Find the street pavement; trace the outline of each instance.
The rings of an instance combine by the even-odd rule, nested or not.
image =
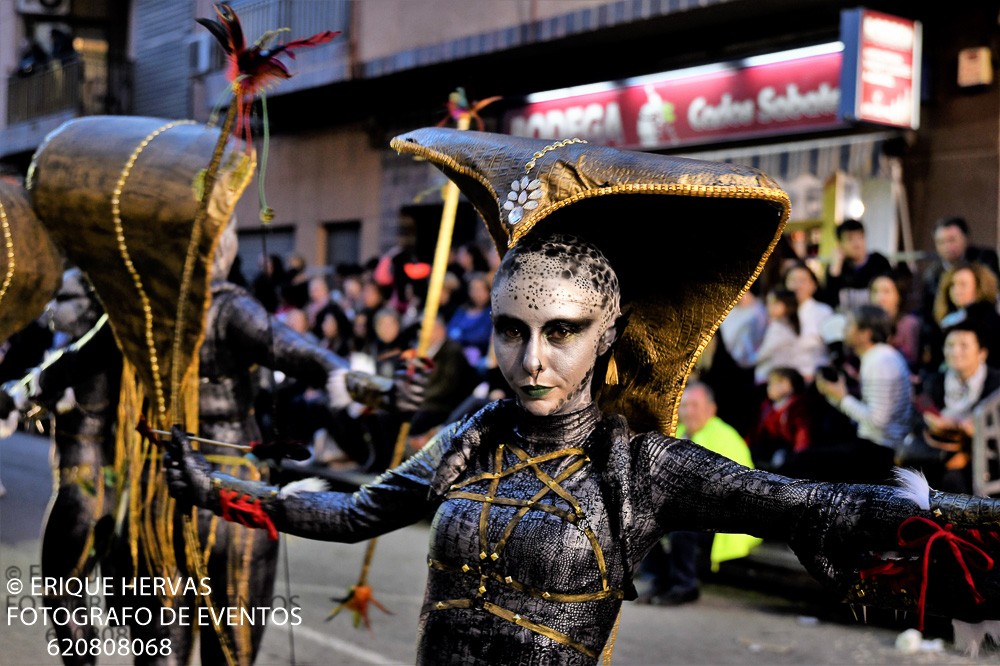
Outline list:
[[[801,580],[801,572],[762,563],[758,566],[729,566],[707,580],[700,601],[674,609],[625,603],[614,652],[615,665],[845,664],[1000,664],[1000,652],[984,650],[975,658],[954,650],[946,623],[927,628],[923,649],[908,655],[894,647],[899,633],[911,626],[914,620],[869,614],[867,624],[854,620],[848,610]],[[357,580],[367,544],[335,544],[283,536],[273,610],[290,603],[300,608],[301,625],[271,624],[267,629],[257,665],[299,665],[413,664],[415,656],[415,633],[426,573],[427,524],[418,524],[379,538],[369,578],[375,596],[392,614],[371,608],[371,630],[353,625],[349,610],[327,620],[338,599]],[[18,433],[0,443],[0,476],[9,493],[0,500],[0,564],[5,584],[38,566],[39,530],[51,489],[48,440],[36,435]],[[57,657],[47,655],[45,627],[8,619],[6,607],[41,600],[11,593],[5,588],[5,618],[0,624],[0,666],[59,665]],[[99,664],[132,664],[131,656],[101,656]]]

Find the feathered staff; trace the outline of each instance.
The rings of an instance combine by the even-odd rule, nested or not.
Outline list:
[[[435,252],[421,324],[417,348],[406,355],[411,358],[424,358],[430,346],[433,328],[437,315],[447,267],[458,201],[459,191],[454,182],[448,180],[443,193],[444,203]],[[352,610],[355,628],[362,623],[370,630],[369,603],[386,613],[392,613],[375,599],[367,579],[377,540],[372,538],[368,543],[358,582],[350,588],[344,597],[332,599],[338,604],[326,618],[330,620],[345,609]],[[450,94],[448,103],[449,117],[455,119],[458,130],[468,130],[473,117],[482,128],[482,121],[477,112],[500,97],[493,97],[469,105],[464,89],[459,88]],[[390,468],[395,467],[401,463],[410,431],[410,421],[405,421],[401,425],[390,464]],[[446,117],[439,125],[448,121]]]
[[[223,135],[228,135],[234,118],[236,122],[236,135],[242,135],[249,151],[252,146],[250,113],[255,96],[260,96],[262,107],[264,140],[262,148],[258,179],[261,208],[260,218],[265,224],[273,219],[274,213],[265,203],[263,177],[266,167],[269,132],[265,90],[281,80],[290,79],[292,75],[278,56],[283,54],[294,59],[296,50],[316,46],[330,41],[341,32],[326,30],[304,39],[293,40],[285,44],[270,46],[278,35],[290,29],[284,28],[266,31],[248,49],[239,17],[228,3],[216,3],[215,10],[219,20],[199,18],[197,22],[208,29],[219,42],[226,54],[229,63],[227,75],[232,87],[235,104],[230,106]]]

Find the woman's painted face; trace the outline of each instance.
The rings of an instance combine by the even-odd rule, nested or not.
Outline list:
[[[519,267],[495,280],[492,296],[495,351],[499,369],[514,391],[517,401],[531,414],[541,416],[572,413],[592,403],[591,386],[597,357],[608,351],[615,335],[613,326],[618,303],[609,299],[606,287],[585,266],[567,267],[563,260],[540,253],[529,253],[518,258]]]
[[[949,295],[954,305],[960,308],[966,307],[974,303],[976,299],[977,283],[975,274],[972,270],[962,269],[955,272],[952,278],[952,283],[949,289]]]

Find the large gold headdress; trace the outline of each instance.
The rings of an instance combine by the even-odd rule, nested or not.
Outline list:
[[[0,342],[28,325],[42,313],[46,304],[58,287],[62,270],[62,259],[31,207],[26,191],[21,187],[0,181],[0,282]]]
[[[768,176],[752,168],[600,147],[573,138],[553,143],[503,135],[428,127],[396,137],[390,143],[395,150],[429,160],[455,182],[481,214],[501,256],[529,234],[564,230],[588,239],[602,249],[618,272],[627,324],[614,348],[619,383],[605,385],[598,398],[603,408],[625,414],[633,428],[674,434],[681,391],[693,365],[726,315],[755,280],[781,233],[791,208],[787,194]]]
[[[189,122],[144,117],[94,116],[69,121],[49,135],[32,160],[28,185],[36,212],[71,262],[86,272],[101,300],[124,355],[135,368],[151,402],[151,413],[166,426],[179,419],[176,394],[195,380],[197,352],[202,339],[215,246],[252,174],[252,154],[232,140],[222,156],[220,169],[208,195],[206,208],[199,213],[198,177],[208,168],[219,142],[220,130]]]

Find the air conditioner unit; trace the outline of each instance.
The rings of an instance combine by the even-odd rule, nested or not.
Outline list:
[[[25,14],[53,16],[61,16],[70,14],[70,8],[71,0],[17,0],[17,8],[20,13]]]

